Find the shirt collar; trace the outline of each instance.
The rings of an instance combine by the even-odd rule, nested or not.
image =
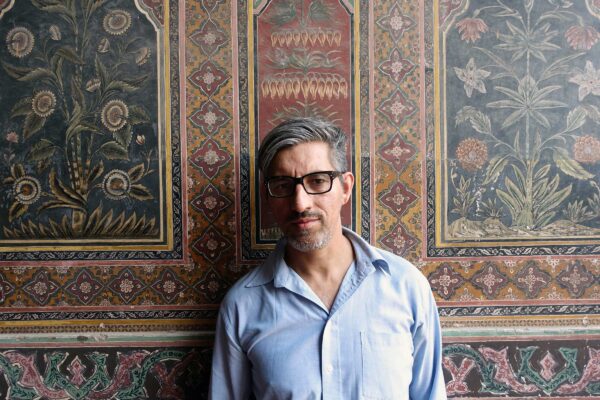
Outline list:
[[[283,238],[278,241],[275,250],[268,256],[263,265],[257,268],[252,272],[253,276],[252,275],[245,287],[254,287],[263,285],[273,281],[276,287],[281,287],[285,285],[290,277],[291,272],[290,268],[284,260],[284,253],[287,240]],[[389,265],[375,247],[372,246],[357,234],[351,230],[343,227],[343,233],[351,242],[353,246],[355,254],[355,265],[358,270],[372,266],[390,275]]]

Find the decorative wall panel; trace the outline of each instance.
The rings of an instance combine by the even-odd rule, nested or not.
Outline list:
[[[261,140],[273,128],[286,119],[309,116],[327,119],[340,126],[349,137],[347,160],[349,168],[358,178],[351,204],[342,211],[342,222],[369,239],[369,210],[370,199],[369,158],[361,159],[361,144],[369,144],[368,130],[364,134],[362,128],[368,128],[368,121],[361,125],[361,120],[369,115],[368,109],[361,107],[360,96],[368,93],[369,82],[361,82],[369,66],[360,59],[361,43],[368,43],[367,30],[360,27],[368,25],[366,3],[331,0],[315,2],[286,2],[260,1],[238,9],[240,92],[248,92],[248,97],[242,97],[239,106],[240,144],[244,150],[240,162],[240,179],[242,228],[241,233],[242,260],[263,259],[281,234],[268,210],[263,205],[265,196],[255,161]]]
[[[0,261],[51,261],[183,260],[180,146],[178,125],[172,126],[173,116],[179,115],[177,69],[171,74],[170,40],[170,29],[157,11],[143,3],[94,1],[76,2],[21,1],[2,3],[0,35],[6,45],[1,48],[2,70],[0,77],[3,94],[0,105],[4,131],[3,160],[0,171],[3,181],[3,200],[1,208]]]
[[[262,209],[255,155],[262,136],[283,117],[316,114],[341,123],[352,142],[347,158],[357,179],[352,206],[345,210],[344,223],[375,244],[410,259],[429,280],[437,300],[444,334],[444,370],[450,398],[580,399],[600,397],[597,353],[600,349],[600,259],[597,255],[597,128],[598,5],[597,1],[530,0],[419,0],[267,0],[255,1],[203,0],[0,0],[0,175],[0,372],[0,393],[7,398],[141,398],[172,399],[205,398],[209,379],[212,337],[219,302],[233,282],[259,263],[278,235]]]

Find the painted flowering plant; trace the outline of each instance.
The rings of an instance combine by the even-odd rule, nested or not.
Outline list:
[[[134,21],[129,11],[106,7],[106,0],[30,0],[32,5],[40,12],[50,16],[57,22],[47,27],[42,24],[35,30],[31,27],[17,26],[8,31],[3,41],[9,56],[0,60],[3,71],[17,83],[20,97],[10,111],[11,123],[19,128],[7,134],[6,139],[13,145],[22,145],[29,149],[24,157],[4,157],[11,173],[2,180],[10,189],[11,204],[8,211],[9,226],[4,226],[3,235],[10,238],[40,237],[45,238],[125,236],[157,234],[155,218],[126,214],[126,206],[112,206],[118,202],[147,202],[155,197],[143,182],[145,177],[156,172],[154,150],[146,150],[146,136],[137,132],[152,122],[148,112],[135,95],[149,84],[149,73],[143,70],[150,56],[150,48],[140,45],[141,39],[129,36]],[[38,215],[50,214],[36,223],[26,217],[34,210]],[[110,203],[112,209],[104,211],[103,203]]]
[[[497,0],[474,3],[474,9],[456,20],[455,33],[468,51],[447,75],[455,82],[453,95],[463,96],[464,100],[454,113],[455,126],[461,127],[461,138],[448,149],[456,155],[449,172],[454,208],[448,211],[459,216],[450,225],[451,235],[466,237],[542,235],[567,235],[578,224],[600,218],[600,208],[595,198],[600,194],[591,165],[600,162],[600,141],[593,133],[600,121],[600,70],[596,69],[588,52],[593,51],[600,37],[594,26],[584,20],[571,2],[556,2],[545,0],[527,0],[518,4]],[[588,198],[578,199],[574,197],[574,185]],[[597,233],[593,227],[579,227],[581,232]],[[491,198],[500,200],[501,204],[492,203]]]

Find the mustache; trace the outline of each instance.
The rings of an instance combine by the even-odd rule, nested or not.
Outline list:
[[[322,218],[322,214],[318,212],[310,211],[304,211],[302,212],[294,212],[288,219],[289,222],[295,221],[299,219],[306,218],[317,218],[321,219]]]

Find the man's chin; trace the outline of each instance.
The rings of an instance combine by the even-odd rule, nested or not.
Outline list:
[[[287,236],[287,240],[289,245],[296,250],[302,252],[308,252],[325,248],[329,243],[331,239],[331,234],[321,234],[314,237],[313,235]]]

